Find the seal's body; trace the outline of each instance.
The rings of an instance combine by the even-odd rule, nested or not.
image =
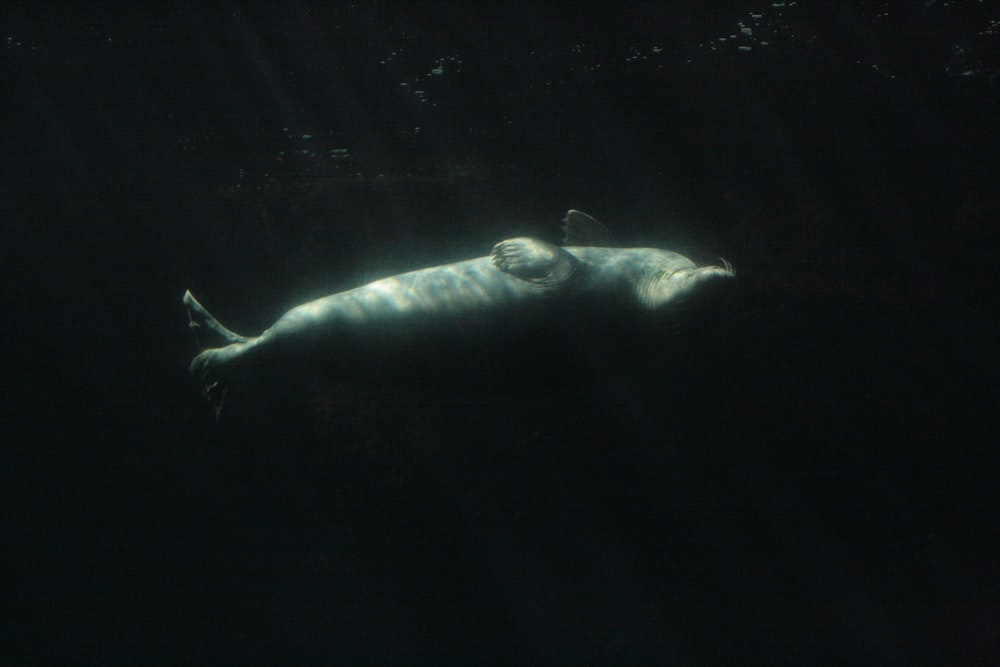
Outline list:
[[[565,218],[566,248],[530,238],[516,238],[497,243],[489,256],[402,273],[296,306],[258,337],[244,337],[225,328],[188,292],[183,296],[193,330],[217,334],[226,345],[204,350],[192,361],[190,371],[212,389],[227,367],[250,359],[264,350],[322,345],[334,354],[339,340],[398,336],[404,338],[419,330],[426,332],[468,320],[496,322],[566,304],[578,307],[633,305],[638,311],[655,311],[698,294],[710,285],[730,282],[734,274],[730,265],[700,267],[682,254],[654,248],[618,248],[603,246],[611,237],[598,221],[578,211],[570,211]]]

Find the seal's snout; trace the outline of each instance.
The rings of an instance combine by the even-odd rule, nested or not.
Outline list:
[[[723,260],[724,266],[713,265],[678,271],[672,276],[671,280],[676,282],[678,294],[689,292],[696,289],[700,292],[715,288],[724,288],[732,284],[735,273],[729,263]]]
[[[730,263],[722,258],[723,266],[709,266],[696,269],[695,283],[699,299],[709,303],[714,303],[721,297],[729,292],[734,283],[735,273]]]

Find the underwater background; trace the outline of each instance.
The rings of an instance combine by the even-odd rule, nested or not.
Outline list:
[[[5,621],[0,652],[4,664],[221,663],[570,663],[649,664],[972,663],[1000,651],[997,285],[1000,197],[1000,14],[994,3],[970,2],[483,3],[177,3],[151,8],[114,3],[5,3],[0,10],[0,212],[4,234],[0,474]],[[572,207],[599,217],[625,245],[667,247],[709,264],[724,256],[738,273],[733,294],[707,314],[652,330],[609,321],[606,331],[545,337],[518,350],[487,340],[472,364],[455,369],[447,351],[352,377],[274,369],[248,374],[231,388],[219,421],[186,370],[196,352],[180,297],[190,288],[220,320],[241,333],[258,333],[292,305],[401,271],[487,254],[500,239],[526,234],[557,243],[559,220]]]

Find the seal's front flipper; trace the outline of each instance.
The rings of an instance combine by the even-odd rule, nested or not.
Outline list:
[[[563,220],[563,228],[564,236],[563,245],[570,246],[590,246],[611,247],[616,245],[612,236],[608,229],[596,219],[579,210],[570,209]]]
[[[498,269],[521,279],[543,286],[553,286],[567,283],[577,270],[578,260],[565,250],[549,243],[535,239],[522,237],[501,241],[492,249],[491,260]]]

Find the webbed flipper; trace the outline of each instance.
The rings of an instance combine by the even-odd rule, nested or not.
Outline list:
[[[217,422],[219,419],[229,386],[221,380],[215,378],[212,370],[227,351],[221,347],[216,349],[216,345],[227,346],[236,343],[246,343],[252,339],[231,331],[216,320],[197,300],[190,291],[186,291],[183,300],[189,319],[189,327],[195,335],[196,342],[202,351],[191,363],[189,371],[203,382],[203,394],[213,408]]]
[[[567,212],[562,229],[564,233],[563,245],[570,246],[612,247],[617,245],[608,229],[594,218],[580,211],[572,209]]]
[[[238,334],[225,327],[214,318],[197,300],[190,291],[186,291],[183,298],[183,302],[186,308],[189,319],[189,328],[193,331],[200,348],[217,347],[216,342],[221,342],[227,344],[250,341],[249,338]],[[221,341],[207,341],[206,339],[214,333],[216,338],[221,338]]]
[[[498,269],[516,277],[543,286],[554,286],[567,283],[575,273],[578,267],[578,260],[567,251],[550,243],[527,237],[520,237],[503,241],[494,246],[491,253],[491,260]]]

